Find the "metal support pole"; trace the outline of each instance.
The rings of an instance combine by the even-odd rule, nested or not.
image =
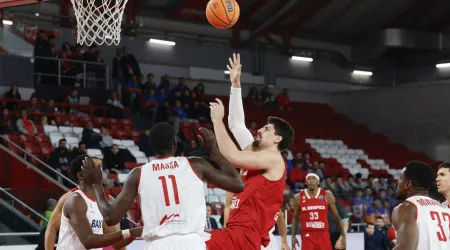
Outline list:
[[[62,85],[61,80],[61,59],[58,59],[58,85],[60,86]]]

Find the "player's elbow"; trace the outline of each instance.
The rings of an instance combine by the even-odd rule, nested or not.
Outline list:
[[[245,185],[241,180],[241,182],[234,186],[233,189],[234,190],[229,190],[230,192],[237,193],[242,193],[240,192],[244,191],[245,187]]]
[[[89,236],[87,237],[86,237],[82,239],[80,237],[80,242],[82,243],[85,248],[86,249],[90,249],[95,248],[98,246],[94,245],[94,241],[92,240],[90,236]]]

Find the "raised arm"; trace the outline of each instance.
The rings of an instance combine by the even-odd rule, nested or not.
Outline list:
[[[416,222],[416,208],[413,204],[406,202],[399,204],[393,211],[392,214],[392,222],[396,230],[397,234],[397,244],[394,250],[406,250],[417,249],[419,236],[418,228]]]
[[[292,224],[292,244],[291,246],[294,250],[296,247],[297,244],[298,246],[298,241],[296,237],[298,231],[300,219],[300,194],[296,194],[294,198],[294,212]]]
[[[241,71],[242,66],[240,62],[240,54],[233,54],[233,58],[229,58],[230,64],[226,66],[230,72],[230,80],[232,84],[230,94],[229,105],[228,126],[234,137],[242,150],[250,149],[252,143],[254,139],[252,134],[247,128],[245,122],[245,117],[242,100],[241,85],[240,81]]]
[[[336,201],[334,196],[331,192],[327,190],[326,193],[326,197],[329,209],[334,219],[335,223],[340,231],[341,237],[340,235],[339,241],[340,239],[340,245],[344,247],[345,249],[346,243],[346,232],[342,222],[338,211],[336,205]]]
[[[56,235],[61,223],[61,217],[64,204],[71,194],[71,192],[68,192],[61,196],[54,210],[53,211],[49,221],[48,222],[45,234],[44,244],[45,246],[45,250],[55,250]]]
[[[140,168],[136,168],[131,171],[126,180],[123,188],[119,195],[113,200],[108,201],[105,196],[102,181],[103,177],[101,168],[95,165],[94,161],[90,157],[83,162],[83,172],[86,178],[86,183],[92,185],[95,192],[97,204],[106,224],[110,226],[115,225],[124,217],[131,206],[137,193],[138,185],[140,174]]]
[[[62,212],[70,218],[69,222],[76,234],[78,238],[83,245],[86,249],[106,247],[112,245],[125,239],[127,234],[119,231],[113,233],[103,234],[94,234],[92,230],[91,226],[86,216],[87,210],[87,206],[84,200],[80,196],[76,194],[72,194],[68,199]],[[135,229],[131,229],[128,236],[139,237],[142,230]]]

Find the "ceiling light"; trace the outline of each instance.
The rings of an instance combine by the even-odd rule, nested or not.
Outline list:
[[[163,40],[155,39],[150,39],[149,42],[152,43],[158,44],[171,46],[175,46],[176,43],[172,41]]]
[[[230,73],[230,71],[224,71],[225,74],[229,75]]]
[[[3,24],[6,25],[11,25],[14,23],[10,20],[3,20]]]
[[[438,63],[440,64],[436,64],[436,68],[445,68],[450,67],[450,63]]]
[[[312,62],[313,60],[313,58],[309,57],[293,56],[292,55],[291,59],[297,61]]]
[[[373,72],[369,71],[354,70],[352,73],[355,75],[370,76],[374,75],[373,74]]]

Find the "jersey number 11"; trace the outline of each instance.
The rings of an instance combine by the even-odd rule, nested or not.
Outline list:
[[[165,204],[166,206],[170,206],[170,203],[168,191],[166,178],[165,176],[161,176],[160,175],[159,180],[161,180],[164,194]],[[180,204],[178,193],[178,190],[176,181],[176,177],[173,175],[168,175],[167,177],[171,180],[172,184],[172,188],[174,193],[174,196],[175,204]]]

